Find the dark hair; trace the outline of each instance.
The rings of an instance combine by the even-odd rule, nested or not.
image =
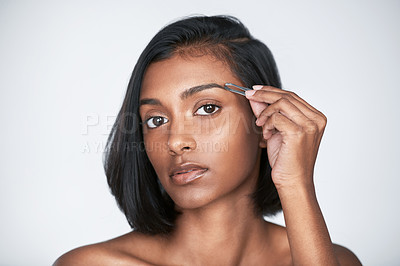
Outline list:
[[[168,25],[158,32],[143,51],[134,68],[121,109],[119,112],[108,139],[104,159],[104,166],[109,186],[120,208],[124,213],[131,227],[138,231],[149,234],[159,234],[172,232],[178,212],[174,208],[174,203],[160,183],[153,167],[149,160],[144,147],[142,130],[138,107],[142,81],[146,70],[149,64],[172,57],[174,54],[187,55],[199,55],[208,54],[229,63],[234,74],[248,87],[257,84],[262,84],[281,88],[279,74],[273,57],[266,45],[252,37],[247,29],[237,18],[230,16],[198,16],[186,18]],[[282,209],[279,197],[271,178],[271,168],[268,161],[266,149],[262,149],[260,171],[257,188],[253,195],[256,215],[273,215]]]

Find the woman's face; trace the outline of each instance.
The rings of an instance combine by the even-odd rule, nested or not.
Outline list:
[[[227,65],[207,55],[198,57],[183,57],[176,55],[169,59],[151,64],[146,71],[142,85],[140,100],[140,115],[143,122],[143,135],[147,154],[156,172],[161,183],[176,205],[178,209],[197,208],[227,196],[235,196],[248,194],[254,191],[259,172],[260,143],[261,137],[257,132],[252,111],[248,101],[245,97],[232,93],[221,88],[227,82],[242,85],[240,80],[235,77]]]

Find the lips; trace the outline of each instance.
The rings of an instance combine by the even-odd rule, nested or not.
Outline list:
[[[169,173],[169,175],[172,181],[177,185],[184,185],[194,181],[198,179],[204,175],[208,170],[209,169],[205,167],[197,164],[191,163],[186,163],[173,167],[172,169]]]

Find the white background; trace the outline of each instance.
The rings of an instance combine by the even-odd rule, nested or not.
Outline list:
[[[350,248],[365,265],[395,265],[400,263],[399,175],[400,126],[399,89],[398,82],[400,63],[399,1],[333,1],[329,3],[296,1],[202,1],[79,1],[4,1],[0,2],[0,119],[1,123],[0,174],[1,190],[0,263],[6,265],[49,265],[61,254],[75,247],[112,238],[131,230],[108,190],[102,164],[102,153],[109,130],[122,102],[130,74],[139,55],[154,34],[164,25],[183,16],[194,14],[231,14],[242,20],[255,37],[266,43],[272,51],[279,67],[284,87],[297,93],[328,116],[328,124],[319,153],[315,174],[318,198],[334,242]],[[272,220],[282,224],[282,214]]]

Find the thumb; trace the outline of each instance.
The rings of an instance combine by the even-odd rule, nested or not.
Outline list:
[[[267,103],[254,101],[253,100],[249,100],[251,108],[252,108],[254,115],[255,115],[257,119],[261,113],[268,105]],[[259,90],[263,87],[259,85],[257,86],[253,86],[253,89],[255,90]]]
[[[251,108],[252,108],[253,112],[257,118],[258,118],[261,113],[268,105],[267,103],[262,102],[258,102],[251,100],[249,100]]]

